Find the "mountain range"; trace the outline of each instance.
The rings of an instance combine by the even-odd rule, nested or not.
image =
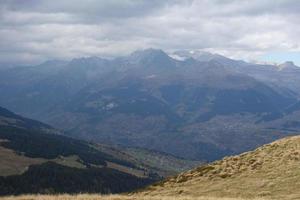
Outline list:
[[[299,116],[300,112],[299,100],[300,94],[300,68],[289,62],[279,65],[262,65],[231,59],[220,55],[197,51],[178,51],[169,55],[162,50],[154,49],[147,49],[134,52],[128,56],[111,59],[105,59],[96,57],[78,58],[68,61],[49,61],[36,66],[19,67],[2,70],[0,76],[0,105],[5,107],[17,113],[46,123],[61,130],[65,135],[89,141],[99,142],[111,145],[119,145],[129,148],[143,148],[163,152],[184,158],[203,161],[212,161],[226,156],[251,150],[261,145],[286,136],[299,134],[300,126]]]

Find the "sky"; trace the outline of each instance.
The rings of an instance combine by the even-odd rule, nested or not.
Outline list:
[[[300,0],[164,0],[71,0],[0,0],[0,64],[36,64],[46,60],[59,59],[67,60],[77,57],[95,56],[104,57],[113,57],[126,55],[138,49],[157,48],[169,52],[177,50],[199,50],[222,54],[231,58],[252,61],[263,61],[280,63],[286,61],[293,61],[300,66]]]

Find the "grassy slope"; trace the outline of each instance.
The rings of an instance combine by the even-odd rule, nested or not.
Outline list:
[[[149,174],[154,173],[164,177],[177,174],[180,172],[193,168],[192,166],[187,164],[186,168],[184,168],[184,163],[193,163],[193,167],[200,163],[178,159],[168,154],[156,153],[141,149],[139,154],[137,149],[134,154],[127,152],[121,148],[113,147],[107,145],[91,144],[74,140],[74,142],[68,142],[73,140],[71,139],[57,135],[48,135],[36,133],[21,129],[4,127],[0,125],[0,176],[5,176],[19,174],[26,171],[30,165],[37,164],[41,164],[50,161],[52,161],[65,166],[80,168],[84,168],[86,167],[82,160],[88,155],[89,157],[94,156],[88,161],[103,160],[109,168],[111,168],[140,177],[147,177]],[[62,149],[54,153],[48,153],[49,149]],[[47,151],[43,153],[45,144],[48,146]],[[90,163],[94,166],[97,165],[101,166],[101,163]],[[8,135],[2,130],[6,130],[10,132]],[[11,140],[15,141],[14,144],[9,144]],[[18,137],[18,143],[14,140]],[[168,168],[164,166],[173,166]],[[91,149],[87,148],[88,144]],[[26,133],[29,137],[25,137]],[[72,147],[72,149],[66,148],[68,147]],[[24,152],[21,154],[16,152]],[[28,141],[30,137],[30,142]]]
[[[133,193],[129,195],[115,195],[103,196],[90,194],[74,196],[67,195],[51,196],[20,196],[2,197],[1,200],[27,200],[31,199],[46,200],[55,200],[53,199],[64,200],[74,199],[83,200],[136,200],[140,199],[149,200],[169,200],[173,199],[184,200],[238,200],[253,199],[257,200],[270,199],[300,199],[300,190],[300,136],[296,136],[283,139],[261,147],[253,151],[242,154],[237,156],[227,157],[222,160],[194,169],[162,182],[149,187],[137,193]]]
[[[238,156],[227,157],[222,160],[194,169],[147,188],[141,194],[153,196],[166,196],[171,195],[186,196],[184,195],[201,196],[232,197],[241,197],[245,198],[254,197],[264,197],[274,199],[300,199],[300,136],[296,136],[283,139],[261,147],[253,151],[242,154]]]
[[[173,199],[180,200],[245,200],[247,199],[237,198],[226,198],[206,197],[198,197],[186,196],[182,197],[174,196],[168,196],[154,197],[135,195],[136,196],[118,195],[113,195],[103,196],[97,195],[81,194],[83,195],[78,195],[74,196],[66,195],[51,196],[39,195],[18,196],[17,197],[13,196],[9,197],[0,197],[0,200],[175,200]],[[265,200],[262,198],[257,198],[253,199],[253,198],[250,200]]]
[[[53,128],[39,122],[21,117],[7,110],[0,107],[0,195],[42,193],[46,194],[65,193],[99,192],[104,193],[114,193],[130,191],[134,189],[140,188],[160,178],[156,173],[162,176],[174,174],[179,170],[183,170],[180,165],[172,171],[161,166],[156,167],[156,163],[149,163],[142,160],[137,156],[127,153],[122,149],[111,147],[107,145],[94,144],[70,138],[57,134],[46,134]],[[177,160],[173,161],[168,155],[157,153],[158,156],[169,163],[176,164]],[[142,151],[144,156],[150,152]]]
[[[21,194],[37,194],[41,193],[45,194],[68,193],[116,193],[132,191],[145,186],[151,183],[156,179],[145,174],[143,169],[125,159],[116,158],[93,147],[90,143],[52,134],[47,134],[37,130],[28,129],[11,126],[0,126],[0,195]]]
[[[114,147],[110,145],[88,143],[71,139],[58,135],[46,135],[41,133],[58,133],[58,131],[45,124],[15,114],[4,108],[0,107],[0,176],[4,176],[23,173],[31,164],[39,164],[51,161],[67,166],[79,168],[84,168],[85,166],[82,161],[95,165],[103,165],[107,164],[111,168],[140,177],[148,176],[155,173],[163,177],[174,175],[192,168],[199,165],[199,162],[188,161],[177,158],[167,154],[140,149],[129,149],[118,147]],[[92,163],[96,161],[97,159],[100,163]],[[16,152],[23,152],[22,155]]]
[[[0,195],[19,194],[29,194],[46,193],[44,194],[67,193],[115,193],[131,191],[135,189],[140,188],[156,180],[144,173],[144,169],[122,157],[117,158],[113,155],[104,153],[96,148],[90,143],[70,138],[56,134],[47,134],[49,133],[58,133],[49,126],[42,123],[19,116],[7,110],[0,107]]]
[[[182,172],[186,171],[202,164],[204,162],[188,160],[171,155],[166,153],[145,149],[141,148],[127,147],[122,147],[118,146],[114,147],[101,144],[97,144],[97,148],[106,153],[117,156],[122,158],[126,157],[130,162],[135,163],[139,166],[139,164],[143,164],[142,168],[148,169],[155,173],[159,174],[160,176],[165,177],[172,176]]]

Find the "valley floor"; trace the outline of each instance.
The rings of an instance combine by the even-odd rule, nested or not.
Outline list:
[[[4,197],[0,197],[0,200],[246,200],[248,199],[236,198],[223,198],[207,197],[203,197],[181,196],[148,196],[136,195],[132,196],[124,195],[96,195],[83,194],[79,195],[32,195],[14,196]],[[265,200],[262,198],[256,198],[254,199],[250,199],[253,200]]]

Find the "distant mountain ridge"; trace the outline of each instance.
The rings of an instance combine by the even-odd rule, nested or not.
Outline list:
[[[180,51],[176,51],[169,55],[175,56],[175,60],[177,55],[177,59],[182,60],[183,60],[187,59],[192,58],[199,61],[204,62],[206,62],[214,60],[232,60],[228,58],[219,54],[214,54],[209,52],[196,50],[189,50],[191,51],[186,50],[182,50]]]
[[[95,57],[74,59],[69,62],[50,63],[19,69],[6,70],[0,74],[0,103],[10,109],[23,115],[43,121],[64,130],[66,134],[78,138],[132,147],[141,147],[165,152],[174,155],[191,159],[211,161],[229,155],[252,149],[260,145],[288,135],[298,134],[299,129],[298,122],[299,110],[286,111],[294,108],[300,95],[299,78],[300,71],[296,67],[289,70],[278,70],[278,66],[252,64],[227,58],[223,56],[200,52],[197,57],[195,51],[189,59],[174,59],[160,49],[147,49],[134,52],[128,56],[112,59],[104,59]]]

